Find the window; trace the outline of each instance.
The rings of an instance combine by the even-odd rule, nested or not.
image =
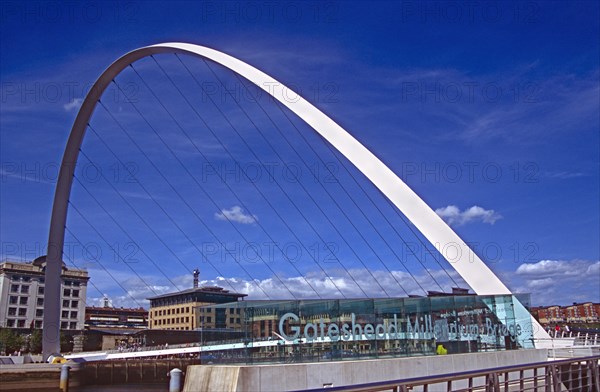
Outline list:
[[[14,296],[10,296],[9,301],[10,304],[17,304],[18,302],[18,297]]]
[[[230,314],[234,314],[234,309],[232,308],[230,308],[229,311]]]
[[[67,311],[62,311],[61,313],[61,317],[64,318],[68,318],[69,316],[69,312]]]
[[[14,284],[12,285],[11,286],[11,293],[18,293],[19,289],[19,285]]]
[[[62,307],[69,307],[69,303],[71,303],[67,300],[63,300],[62,303]]]
[[[72,282],[70,281],[64,281],[64,286],[71,286],[72,284]]]
[[[70,318],[74,319],[78,318],[77,317],[78,312],[76,311],[71,311],[70,316]]]
[[[189,321],[189,316],[186,316],[185,321],[187,324]]]
[[[207,323],[211,323],[212,319],[211,320],[211,316],[207,316],[206,321]]]
[[[70,322],[69,327],[69,329],[73,329],[73,330],[77,329],[77,323],[75,322]]]
[[[40,320],[36,320],[35,323],[35,328],[40,329],[42,328],[42,321]]]
[[[60,328],[63,329],[68,329],[68,322],[61,322],[61,324]]]
[[[233,324],[234,322],[234,318],[230,318],[229,320],[230,324]]]
[[[17,327],[20,328],[24,328],[25,326],[25,320],[17,320]]]
[[[16,316],[17,310],[17,308],[12,307],[14,308],[9,308],[8,311],[8,315],[11,316]]]
[[[238,314],[239,316],[240,312],[240,308],[236,308],[236,314]]]
[[[79,297],[79,290],[72,290],[72,296],[75,297]]]
[[[19,304],[22,305],[27,305],[28,301],[28,298],[26,297],[20,297]]]
[[[71,290],[69,289],[64,289],[63,292],[63,296],[67,297],[70,296],[71,296]]]
[[[72,282],[72,285],[76,287],[80,287],[80,282],[74,281],[76,282]]]
[[[36,317],[42,317],[43,315],[43,309],[36,309]]]
[[[240,324],[240,318],[236,318],[236,323],[239,324]]]
[[[39,286],[38,289],[38,295],[43,295],[44,293],[44,288],[43,286]]]
[[[31,277],[27,276],[23,276],[25,277],[22,277],[22,281],[25,282],[29,282],[31,281]]]
[[[27,310],[26,308],[20,308],[18,311],[18,315],[21,316],[26,316]]]
[[[78,301],[71,301],[71,307],[73,308],[77,308],[78,306]]]
[[[8,319],[7,322],[7,327],[14,327],[15,325],[15,320],[13,319]]]
[[[43,306],[44,302],[44,299],[42,298],[37,298],[37,306]]]
[[[25,285],[21,286],[21,293],[26,294],[30,293],[29,292],[29,287],[28,285]]]

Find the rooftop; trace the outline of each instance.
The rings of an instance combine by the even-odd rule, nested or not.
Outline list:
[[[0,262],[0,269],[4,269],[13,270],[25,273],[38,274],[45,274],[46,256],[43,255],[30,262],[19,260],[15,260],[5,259]],[[63,260],[62,265],[62,275],[87,279],[89,279],[87,271],[82,269],[67,268]]]
[[[172,297],[189,294],[204,294],[217,295],[231,297],[242,298],[248,296],[246,294],[231,292],[220,287],[214,286],[203,286],[205,287],[193,288],[177,292],[169,293],[148,298],[146,299],[152,300]]]
[[[124,312],[128,312],[137,313],[135,312],[143,313],[147,313],[148,311],[143,308],[132,308],[114,307],[90,306],[86,306],[86,309],[85,307],[86,312],[91,311],[107,311]]]

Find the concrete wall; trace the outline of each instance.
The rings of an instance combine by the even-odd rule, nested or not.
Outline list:
[[[269,391],[279,391],[321,388],[325,385],[338,386],[443,374],[546,361],[548,357],[548,350],[517,350],[497,352],[460,354],[451,355],[352,361],[245,366],[198,365],[188,367],[185,382],[184,391]]]

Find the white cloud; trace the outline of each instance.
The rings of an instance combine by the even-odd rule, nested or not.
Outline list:
[[[339,270],[330,270],[327,277],[323,272],[310,273],[305,276],[269,277],[254,280],[237,277],[219,277],[200,281],[200,286],[220,286],[227,290],[248,294],[248,299],[315,299],[320,297],[324,299],[337,298],[364,298],[365,294],[369,297],[380,298],[389,296],[396,297],[406,297],[406,293],[418,295],[425,295],[423,290],[448,291],[457,284],[462,287],[468,287],[456,273],[448,268],[448,274],[441,270],[421,271],[413,277],[403,271],[392,271],[392,274],[383,270],[368,272],[364,269],[353,269],[348,272]],[[91,272],[92,285],[88,291],[87,304],[97,306],[102,303],[104,295],[108,296],[113,306],[135,308],[141,306],[147,309],[149,305],[147,298],[159,295],[192,288],[192,275],[188,274],[174,278],[179,287],[164,284],[164,277],[154,276],[144,276],[143,281],[127,272],[112,272],[112,276],[127,277],[118,284],[103,270],[95,270]],[[442,286],[441,288],[432,280],[431,275]],[[383,292],[380,286],[386,289],[387,294]]]
[[[494,224],[498,220],[502,218],[502,216],[493,210],[487,210],[478,206],[473,206],[463,211],[461,211],[456,205],[450,205],[446,207],[436,209],[435,212],[450,225],[460,226],[468,223],[480,221],[484,223]]]
[[[413,295],[425,295],[424,290],[440,291],[440,287],[433,281],[432,276],[442,286],[442,290],[448,292],[457,285],[465,288],[469,287],[454,270],[447,268],[448,274],[441,270],[421,270],[413,277],[404,271],[392,270],[392,274],[385,270],[375,270],[370,273],[363,269],[352,269],[347,272],[339,269],[326,271],[329,277],[322,272],[314,272],[303,276],[272,276],[259,279],[250,279],[246,277],[218,277],[201,281],[200,286],[219,286],[232,291],[248,294],[248,299],[289,299],[298,298],[309,299],[324,298],[362,298],[366,297],[381,298],[389,295],[393,297],[405,297],[407,293]],[[513,273],[506,271],[500,274],[507,285],[516,293],[531,293],[533,305],[569,304],[573,302],[600,301],[600,261],[575,260],[571,261],[553,260],[543,260],[536,263],[521,264]],[[148,309],[149,303],[146,298],[193,287],[191,274],[173,278],[178,287],[166,284],[163,276],[143,276],[143,281],[130,273],[122,271],[117,272],[113,271],[113,276],[119,276],[120,286],[102,270],[92,270],[91,281],[94,285],[88,289],[88,303],[92,305],[100,304],[104,292],[115,306],[134,307],[143,306]]]
[[[597,271],[600,267],[600,261],[594,263],[589,261],[579,260],[568,261],[560,260],[542,260],[536,263],[526,263],[519,266],[516,271],[517,274],[525,277],[552,277],[577,276],[591,272],[595,269]],[[599,280],[600,283],[600,277],[596,276]]]
[[[596,302],[600,300],[600,261],[576,260],[542,260],[535,263],[528,263],[520,265],[512,275],[506,277],[512,284],[514,292],[531,293],[533,303],[538,305],[567,304],[576,301],[591,301]]]
[[[422,271],[413,278],[407,273],[403,271],[392,271],[392,274],[383,270],[368,272],[363,269],[353,269],[348,272],[342,271],[329,271],[327,276],[321,272],[307,275],[303,277],[299,276],[277,278],[273,277],[251,280],[247,279],[218,277],[212,280],[206,280],[200,283],[207,285],[216,285],[229,289],[248,294],[250,299],[288,299],[293,298],[290,292],[297,298],[309,299],[322,298],[362,298],[366,297],[378,298],[387,297],[388,293],[391,297],[406,297],[407,292],[412,295],[425,295],[424,290],[440,291],[440,287],[431,278],[430,273],[441,286],[441,290],[448,292],[456,286],[455,282],[461,287],[468,287],[455,271],[448,270],[448,274],[440,270]],[[383,286],[385,292],[381,291]]]
[[[144,282],[137,278],[131,278],[119,283],[121,285],[115,288],[113,282],[106,285],[93,283],[97,286],[110,287],[112,294],[105,294],[109,299],[111,306],[120,307],[125,307],[134,308],[143,307],[147,309],[149,305],[147,298],[168,293],[177,291],[177,289],[171,286],[149,283],[148,281]],[[97,306],[103,303],[103,297],[88,295],[87,302],[87,306]],[[91,289],[95,294],[97,294],[97,290]],[[92,276],[92,282],[94,280]],[[103,288],[98,287],[102,290]]]
[[[171,278],[169,282],[164,275],[142,274],[125,270],[100,267],[92,263],[87,269],[90,277],[90,284],[88,287],[86,305],[91,306],[97,306],[103,302],[103,297],[107,296],[112,306],[136,308],[141,306],[147,309],[149,305],[147,298],[159,295],[177,291],[192,287],[192,275],[188,274]],[[82,263],[78,263],[77,267],[83,267]],[[173,285],[172,282],[176,282],[176,286]]]
[[[219,220],[228,220],[232,222],[235,222],[243,224],[250,224],[255,223],[259,218],[255,215],[245,214],[243,210],[240,206],[234,206],[229,209],[224,209],[220,212],[215,214],[215,218]]]
[[[551,178],[558,179],[569,179],[582,177],[586,176],[585,174],[580,172],[575,172],[562,171],[558,172],[550,172],[546,173],[546,176]]]
[[[515,272],[519,275],[532,276],[544,276],[560,274],[560,273],[565,272],[566,262],[562,261],[552,260],[542,260],[536,263],[528,263],[520,265]]]
[[[83,101],[83,99],[81,98],[75,98],[70,102],[64,105],[63,104],[63,108],[68,112],[71,111],[80,107]]]

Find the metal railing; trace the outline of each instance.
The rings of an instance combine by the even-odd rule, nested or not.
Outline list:
[[[303,392],[313,392],[322,391],[325,387],[328,391],[363,392],[391,391],[396,392],[415,392],[419,391],[428,392],[523,392],[527,391],[540,392],[600,392],[599,356],[589,357],[494,368],[457,373],[370,383],[341,386],[324,385],[323,388],[306,390]]]
[[[563,330],[564,331],[549,331],[549,335],[553,338],[559,338],[557,339],[566,338],[574,338],[575,345],[600,345],[600,333],[590,332],[580,332],[582,331],[575,332],[571,331],[567,332]]]

